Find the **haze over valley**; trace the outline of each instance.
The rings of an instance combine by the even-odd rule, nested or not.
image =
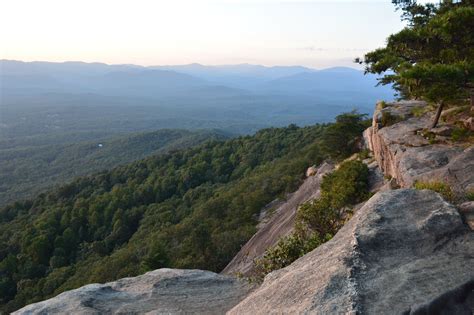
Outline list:
[[[92,171],[130,161],[115,159],[116,163],[103,164],[99,163],[95,167],[77,166],[68,171],[69,177],[61,173],[67,165],[62,166],[54,179],[44,175],[58,172],[57,158],[50,152],[61,152],[61,156],[76,159],[80,156],[90,154],[85,148],[89,145],[96,145],[96,150],[103,150],[97,144],[119,137],[127,138],[129,133],[144,132],[154,132],[161,129],[177,129],[195,131],[209,130],[211,135],[218,131],[228,137],[244,134],[251,134],[262,128],[284,126],[295,124],[302,126],[331,121],[338,114],[349,111],[369,112],[374,99],[390,99],[394,92],[388,87],[374,87],[377,83],[374,75],[363,75],[362,71],[344,67],[337,67],[320,70],[299,66],[268,67],[248,64],[221,66],[206,66],[198,64],[144,67],[135,65],[110,65],[99,63],[69,62],[59,63],[0,60],[1,99],[0,140],[0,164],[2,184],[0,188],[0,202],[34,195],[49,185],[60,183]],[[46,170],[33,177],[34,169]],[[147,156],[136,153],[136,158]]]
[[[336,114],[353,109],[368,113],[374,100],[392,98],[394,93],[387,87],[374,87],[377,83],[374,75],[363,76],[362,71],[340,67],[318,70],[302,67],[267,67],[252,65],[220,66],[204,66],[200,65],[145,67],[130,65],[109,65],[97,63],[68,62],[64,63],[24,62],[1,60],[0,66],[2,113],[1,126],[2,130],[1,149],[6,146],[5,141],[27,141],[33,136],[74,132],[80,139],[132,131],[154,130],[164,128],[206,129],[216,128],[237,134],[252,133],[263,127],[287,125],[291,123],[305,125],[332,120]]]

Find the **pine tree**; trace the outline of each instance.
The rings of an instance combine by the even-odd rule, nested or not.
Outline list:
[[[363,60],[356,58],[356,62],[365,64],[366,73],[385,74],[380,80],[380,84],[392,84],[402,98],[412,98],[421,99],[438,104],[437,112],[431,127],[436,127],[442,110],[446,104],[455,105],[461,104],[471,97],[471,105],[474,105],[474,0],[466,0],[458,2],[446,1],[436,6],[432,4],[421,5],[412,0],[393,0],[394,4],[403,11],[402,19],[407,20],[408,24],[402,31],[392,35],[388,38],[386,47],[375,50],[366,54]]]

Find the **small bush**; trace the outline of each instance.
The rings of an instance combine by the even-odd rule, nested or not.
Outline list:
[[[463,127],[455,127],[452,132],[451,137],[453,141],[461,141],[465,140],[470,136],[470,132],[467,128]]]
[[[385,101],[381,101],[377,103],[377,107],[380,109],[384,109],[384,108],[388,107],[388,105]]]
[[[436,138],[436,134],[433,132],[426,129],[425,129],[420,132],[420,133],[422,137],[428,140],[434,140]]]
[[[265,275],[272,271],[280,269],[288,265],[328,240],[333,236],[328,234],[323,240],[315,233],[308,237],[301,236],[295,233],[292,234],[279,240],[279,241],[275,246],[268,249],[262,258],[255,260],[254,264],[256,271],[256,278],[252,279],[253,280],[261,281]]]
[[[369,171],[367,165],[357,160],[343,162],[337,170],[325,176],[321,184],[321,188],[322,194],[327,193],[332,201],[332,206],[337,207],[341,207],[361,202],[367,198],[368,190],[368,183]]]
[[[369,149],[365,149],[361,150],[358,154],[358,158],[361,160],[364,160],[368,158],[369,158],[371,153]]]
[[[453,201],[455,198],[454,192],[452,190],[450,186],[445,183],[436,181],[428,182],[417,181],[414,185],[414,188],[419,190],[426,189],[432,190],[442,195],[445,200],[449,201]]]
[[[474,201],[474,190],[470,190],[466,192],[466,199],[470,201]]]
[[[403,120],[403,118],[399,116],[393,115],[392,113],[385,111],[383,113],[382,111],[381,123],[383,127],[385,127],[393,125]]]
[[[421,136],[427,140],[428,140],[429,144],[435,144],[439,142],[437,138],[436,140],[436,135],[435,133],[425,129],[420,132],[420,134]]]
[[[362,132],[370,125],[370,120],[366,119],[366,115],[355,112],[342,114],[336,117],[336,122],[326,128],[320,143],[320,150],[330,159],[338,161],[342,160],[359,151]]]

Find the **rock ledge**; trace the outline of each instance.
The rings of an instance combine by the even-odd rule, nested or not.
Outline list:
[[[49,300],[29,305],[12,314],[102,314],[121,313],[134,314],[138,313],[159,314],[222,314],[234,306],[248,294],[252,288],[249,284],[231,277],[216,274],[208,271],[194,270],[158,269],[137,277],[121,279],[117,281],[104,284],[90,284],[77,289],[65,292]]]
[[[414,306],[430,301],[439,295],[464,283],[474,277],[474,234],[464,225],[456,208],[444,201],[438,194],[427,190],[400,189],[375,194],[332,239],[287,267],[267,275],[261,287],[256,290],[230,311],[230,314],[312,313],[331,314],[342,313],[359,314],[400,314]]]

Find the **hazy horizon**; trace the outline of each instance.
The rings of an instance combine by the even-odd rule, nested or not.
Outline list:
[[[57,63],[61,64],[70,63],[98,64],[100,64],[111,66],[137,66],[146,68],[161,67],[170,67],[189,66],[193,65],[207,67],[220,67],[243,66],[259,66],[268,68],[279,67],[302,67],[317,71],[335,68],[351,68],[357,70],[363,69],[355,63],[346,65],[338,65],[338,64],[319,68],[297,64],[291,64],[285,65],[279,64],[269,65],[265,64],[249,63],[220,64],[206,64],[197,62],[193,62],[178,64],[153,64],[149,65],[136,63],[112,63],[97,61],[69,60],[59,61],[37,60],[26,60],[14,59],[0,58],[0,61],[9,61],[29,63]]]
[[[383,45],[387,35],[401,29],[403,24],[390,1],[287,1],[261,0],[253,1],[237,0],[192,2],[183,0],[173,2],[140,0],[133,3],[125,1],[106,1],[94,2],[90,0],[74,3],[55,0],[39,1],[17,1],[4,4],[0,21],[0,36],[4,45],[0,50],[0,59],[31,61],[62,62],[69,61],[97,62],[109,64],[132,64],[145,66],[201,64],[212,65],[256,64],[267,66],[282,66],[299,65],[316,69],[339,66],[358,67],[353,62],[354,58]]]

